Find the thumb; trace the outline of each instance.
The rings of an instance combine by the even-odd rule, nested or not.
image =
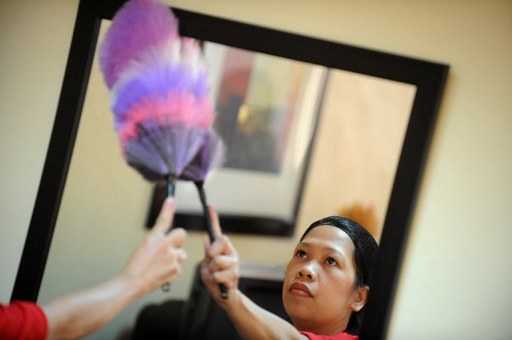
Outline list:
[[[157,233],[163,233],[163,234],[167,233],[171,226],[174,217],[175,209],[175,201],[174,197],[167,197],[164,201],[158,217],[152,230],[152,232]]]
[[[213,232],[215,240],[216,239],[220,239],[218,238],[222,237],[222,231],[220,225],[218,213],[217,214],[216,209],[211,206],[208,207],[211,219]]]

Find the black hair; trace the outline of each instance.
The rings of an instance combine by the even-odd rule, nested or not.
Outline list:
[[[355,288],[362,288],[366,286],[370,287],[372,278],[374,261],[377,253],[378,247],[377,243],[371,234],[363,227],[356,222],[350,219],[338,216],[330,216],[321,219],[311,224],[301,237],[300,240],[301,242],[311,230],[319,226],[326,225],[337,227],[346,233],[351,239],[355,247],[354,256],[356,275]],[[345,331],[354,335],[358,335],[362,324],[365,306],[360,311],[352,313]]]

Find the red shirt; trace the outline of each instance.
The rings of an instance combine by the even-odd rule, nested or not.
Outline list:
[[[345,332],[329,335],[319,335],[308,332],[302,331],[300,333],[306,336],[311,340],[357,340],[360,338],[357,336],[355,336]]]
[[[45,315],[42,309],[37,304],[30,302],[16,301],[8,305],[4,305],[0,304],[0,339],[4,340],[13,339],[46,339],[48,334],[48,323]]]

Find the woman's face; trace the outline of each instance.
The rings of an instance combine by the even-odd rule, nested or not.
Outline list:
[[[286,269],[282,294],[284,306],[293,323],[297,329],[322,334],[332,334],[345,330],[352,312],[360,310],[366,301],[367,288],[355,289],[355,283],[354,244],[348,235],[340,229],[329,225],[323,225],[312,229],[296,247],[293,256]]]

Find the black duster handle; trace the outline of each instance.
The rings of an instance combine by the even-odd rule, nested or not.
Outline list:
[[[211,219],[206,200],[206,197],[203,185],[205,183],[202,181],[196,181],[195,184],[198,190],[202,206],[205,219],[207,226],[207,232],[211,243],[215,240]],[[221,296],[224,300],[228,298],[228,291],[226,286],[222,284],[218,284],[221,292]]]

